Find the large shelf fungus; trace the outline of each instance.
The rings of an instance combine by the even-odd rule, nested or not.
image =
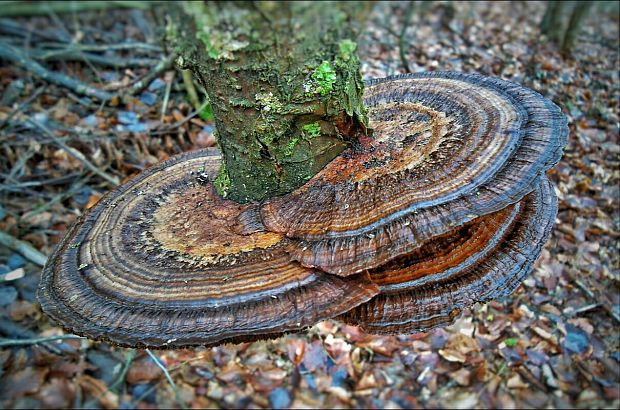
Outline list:
[[[504,209],[477,219],[435,239],[409,254],[403,255],[378,268],[369,271],[371,280],[380,286],[380,294],[368,302],[351,310],[340,318],[346,322],[362,326],[368,333],[381,334],[395,334],[422,331],[451,323],[461,311],[477,302],[484,302],[509,295],[517,288],[540,254],[543,245],[549,238],[557,210],[557,202],[553,188],[545,176],[536,183],[536,188],[521,201]]]
[[[38,296],[45,312],[75,333],[128,346],[178,347],[260,339],[303,329],[323,319],[336,317],[362,326],[371,333],[411,333],[447,323],[471,304],[510,294],[527,274],[549,236],[556,212],[556,198],[544,173],[559,160],[567,137],[566,121],[558,108],[535,92],[506,81],[459,73],[425,73],[399,76],[369,82],[364,95],[375,134],[361,138],[303,186],[292,193],[257,204],[243,205],[219,198],[211,185],[220,164],[217,151],[207,150],[183,154],[150,169],[104,197],[72,227],[44,269]]]
[[[558,107],[535,92],[506,81],[469,74],[439,72],[404,75],[371,81],[366,87],[364,100],[369,110],[370,124],[375,136],[364,138],[329,164],[309,182],[290,195],[269,199],[257,209],[248,209],[240,218],[246,233],[262,229],[283,233],[293,239],[292,255],[303,264],[344,276],[378,266],[403,253],[409,252],[433,237],[449,231],[480,216],[497,211],[519,200],[533,189],[533,181],[559,160],[567,137],[566,122]]]
[[[266,232],[242,237],[230,229],[243,206],[220,198],[214,192],[211,181],[216,176],[219,164],[217,152],[209,150],[183,154],[152,168],[106,196],[72,228],[52,256],[44,271],[38,297],[44,311],[74,333],[127,346],[178,347],[193,345],[209,345],[277,336],[284,332],[297,331],[342,313],[377,294],[377,286],[370,282],[367,275],[341,279],[317,270],[305,268],[290,259],[285,250],[286,239],[280,234]]]

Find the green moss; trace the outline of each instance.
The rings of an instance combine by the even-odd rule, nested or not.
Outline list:
[[[262,111],[266,113],[280,113],[283,107],[283,105],[280,101],[277,96],[276,96],[271,92],[266,93],[257,93],[255,96],[256,101],[260,106]]]
[[[299,137],[293,137],[288,143],[282,151],[285,156],[290,156],[293,154],[295,146],[296,146],[299,141]]]
[[[183,66],[194,71],[211,98],[212,109],[217,121],[217,139],[224,163],[214,182],[218,194],[231,200],[241,202],[260,200],[292,191],[304,183],[347,146],[348,140],[358,134],[343,135],[338,127],[345,112],[355,126],[366,121],[361,96],[362,86],[354,30],[349,25],[349,2],[342,2],[328,8],[308,2],[292,2],[284,8],[279,2],[228,2],[222,7],[204,2],[185,1],[184,8],[189,12],[187,23],[176,26],[179,35],[188,34],[192,48],[182,50]],[[210,107],[200,113],[202,118],[211,115]],[[358,7],[351,7],[351,12],[358,12]],[[174,26],[169,31],[174,36]]]
[[[505,339],[505,343],[507,347],[515,347],[517,344],[517,340],[514,338],[507,338],[509,339]]]
[[[321,131],[319,122],[318,121],[313,123],[305,124],[302,128],[303,135],[307,138],[315,138],[320,136],[321,135]]]
[[[350,60],[357,47],[357,44],[349,39],[345,39],[339,42],[339,49],[340,53],[338,57],[344,62],[346,62]]]
[[[325,95],[329,94],[332,90],[337,77],[336,72],[328,61],[323,61],[314,71],[312,74],[312,79],[316,81],[317,85],[317,90],[320,95]]]
[[[211,121],[214,119],[214,115],[212,109],[211,104],[208,104],[204,106],[204,107],[200,112],[199,114],[200,118],[206,121]]]
[[[223,161],[217,177],[214,182],[215,187],[217,192],[224,198],[226,198],[230,190],[231,186],[231,181],[226,168],[226,163]]]
[[[230,105],[239,107],[248,108],[254,108],[255,104],[244,98],[240,97],[233,97],[229,100],[230,104]]]

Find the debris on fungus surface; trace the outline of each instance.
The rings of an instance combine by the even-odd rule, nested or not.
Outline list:
[[[127,346],[179,347],[255,340],[301,330],[329,317],[362,326],[368,333],[385,334],[411,333],[450,323],[466,306],[510,294],[527,275],[549,237],[557,209],[555,193],[544,173],[559,160],[567,137],[566,121],[558,107],[535,92],[506,81],[457,73],[427,73],[399,76],[368,82],[364,96],[375,135],[363,137],[295,192],[257,204],[243,205],[218,197],[213,184],[220,164],[216,150],[195,151],[177,156],[150,169],[105,196],[72,227],[45,266],[38,294],[44,311],[74,333]],[[328,70],[318,79],[329,82]],[[304,130],[311,138],[317,129]]]

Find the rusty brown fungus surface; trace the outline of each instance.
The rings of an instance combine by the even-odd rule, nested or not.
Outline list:
[[[292,193],[257,204],[241,205],[219,197],[212,186],[221,160],[213,148],[179,155],[146,171],[105,196],[71,228],[46,265],[38,294],[44,311],[73,333],[125,346],[176,347],[249,341],[301,330],[334,316],[377,334],[412,333],[451,323],[470,304],[510,294],[524,279],[548,239],[557,210],[556,197],[544,173],[560,159],[567,135],[566,121],[557,106],[530,89],[502,80],[470,74],[439,72],[397,76],[368,82],[364,97],[374,132],[358,140],[303,186]]]

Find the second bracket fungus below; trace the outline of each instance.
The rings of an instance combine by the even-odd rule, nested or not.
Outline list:
[[[342,318],[346,322],[362,326],[368,333],[383,334],[411,333],[417,331],[426,331],[437,326],[449,324],[463,309],[477,302],[484,302],[509,295],[519,286],[539,255],[544,244],[549,238],[557,210],[557,202],[551,183],[543,176],[536,185],[535,190],[518,203],[499,211],[477,219],[451,232],[436,238],[410,254],[403,255],[378,268],[370,270],[371,280],[379,285],[381,293],[370,301],[347,312]]]
[[[464,307],[512,293],[531,269],[551,231],[557,208],[554,190],[544,173],[559,160],[567,137],[566,121],[558,107],[533,91],[507,81],[460,73],[421,73],[370,81],[364,94],[374,134],[361,138],[297,191],[259,204],[241,205],[217,197],[211,182],[220,166],[217,151],[205,150],[183,154],[150,169],[107,195],[72,227],[45,266],[38,295],[44,311],[72,332],[129,346],[180,347],[260,339],[303,329],[321,320],[335,317],[379,334],[411,333],[451,322]]]

